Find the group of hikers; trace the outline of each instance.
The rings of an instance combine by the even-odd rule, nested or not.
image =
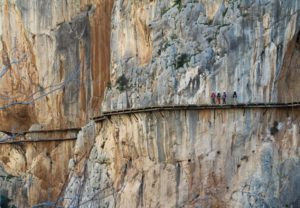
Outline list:
[[[221,95],[219,91],[218,92],[217,96],[213,91],[211,95],[212,100],[212,104],[216,104],[215,100],[216,96],[218,100],[218,104],[221,104],[221,99]],[[223,102],[222,104],[227,104],[226,103],[226,98],[227,96],[224,90],[222,97]],[[234,102],[236,105],[236,101],[237,95],[236,90],[234,90],[233,96]]]

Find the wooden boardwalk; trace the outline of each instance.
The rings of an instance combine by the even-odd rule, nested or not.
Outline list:
[[[80,128],[70,128],[68,129],[54,129],[38,130],[28,131],[18,132],[12,133],[14,132],[4,131],[0,130],[0,132],[2,132],[6,134],[11,135],[16,134],[14,135],[19,134],[25,135],[31,133],[41,133],[56,132],[70,131],[74,131],[78,132],[82,129]]]
[[[37,142],[45,142],[60,141],[58,142],[64,141],[77,140],[77,137],[72,137],[74,138],[66,138],[50,139],[41,139],[31,140],[33,139],[27,140],[16,140],[0,142],[0,144],[12,144],[25,143],[32,142],[30,143]]]
[[[221,105],[215,104],[205,104],[201,105],[201,104],[195,105],[197,104],[173,105],[160,105],[132,108],[120,109],[108,111],[104,111],[101,115],[94,117],[90,119],[96,122],[100,122],[107,119],[109,117],[115,115],[119,115],[139,113],[147,112],[164,111],[187,110],[204,110],[211,109],[209,110],[222,109],[240,109],[263,108],[287,108],[300,107],[300,102],[295,102],[291,103],[248,103],[228,104]],[[25,135],[31,133],[42,133],[55,132],[70,131],[74,131],[79,132],[82,128],[70,128],[68,129],[63,129],[41,130],[27,131],[23,132],[15,133],[4,131],[0,131],[5,133],[11,136],[16,135]],[[75,137],[73,138],[46,139],[24,140],[17,140],[0,142],[0,144],[11,144],[27,142],[44,142],[59,141],[63,141],[76,140],[77,138]]]
[[[109,116],[126,114],[139,113],[147,112],[164,111],[185,110],[191,110],[224,109],[241,109],[262,108],[287,108],[300,107],[300,102],[294,102],[292,103],[248,103],[228,104],[221,105],[215,104],[208,104],[200,105],[202,104],[196,105],[197,104],[175,105],[159,105],[151,106],[126,109],[120,109],[108,111],[103,111],[102,115],[91,118],[96,122],[100,122],[105,119]]]
[[[66,138],[57,138],[47,139],[43,138],[39,139],[26,139],[28,140],[22,139],[17,139],[15,138],[23,137],[27,134],[33,134],[44,133],[46,134],[50,132],[50,133],[61,132],[67,132],[69,131],[78,133],[81,129],[82,128],[69,128],[67,129],[52,129],[38,130],[19,132],[15,132],[17,133],[6,131],[1,131],[0,129],[0,132],[2,132],[10,136],[11,138],[5,141],[1,142],[0,143],[1,144],[11,144],[27,142],[42,142],[61,141],[76,140],[77,138],[78,137]]]

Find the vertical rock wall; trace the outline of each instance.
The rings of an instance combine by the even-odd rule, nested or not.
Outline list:
[[[296,100],[295,92],[286,88],[290,77],[297,77],[298,73],[291,73],[287,71],[297,71],[298,50],[295,45],[298,35],[300,23],[299,10],[299,1],[285,1],[277,0],[273,1],[259,0],[209,1],[194,1],[190,0],[174,1],[170,0],[154,1],[120,1],[115,2],[112,23],[112,37],[111,78],[114,89],[106,91],[106,100],[103,105],[104,109],[117,109],[126,107],[145,106],[159,104],[194,103],[210,103],[210,92],[225,91],[230,95],[237,89],[239,102],[282,102]],[[123,73],[128,80],[127,89],[122,92],[117,89],[118,85],[116,81]],[[280,95],[283,89],[290,91],[284,98]],[[291,91],[294,96],[290,97]]]
[[[11,144],[1,144],[0,148],[1,162],[1,166],[5,171],[1,177],[0,181],[2,190],[8,193],[7,197],[11,198],[14,205],[18,207],[31,207],[39,203],[47,201],[55,202],[58,197],[62,194],[61,191],[64,186],[67,182],[69,173],[68,166],[69,160],[73,157],[74,153],[75,141],[65,141],[39,142]]]
[[[25,1],[21,0],[11,1],[6,0],[1,2],[0,9],[1,27],[0,34],[1,38],[0,45],[1,55],[0,59],[1,73],[3,68],[14,61],[23,60],[10,66],[0,82],[0,106],[2,107],[14,102],[22,102],[27,103],[35,99],[39,100],[29,105],[14,105],[0,111],[0,129],[11,130],[12,124],[27,129],[34,123],[46,124],[48,128],[78,127],[86,124],[88,117],[88,111],[100,111],[100,104],[103,99],[103,92],[109,81],[110,49],[110,32],[111,12],[113,4],[113,0],[85,1]],[[42,94],[54,91],[39,99]],[[72,77],[73,81],[66,83]]]
[[[227,91],[229,96],[236,88],[239,102],[291,102],[298,99],[299,25],[299,1],[285,0],[235,0],[231,1],[193,0],[147,0],[141,1],[123,0],[43,1],[3,0],[0,5],[0,69],[17,60],[24,59],[10,66],[4,76],[0,78],[0,106],[24,100],[26,96],[40,90],[46,92],[54,89],[46,86],[59,86],[70,78],[74,80],[30,105],[16,105],[0,110],[0,127],[8,129],[16,124],[27,128],[34,123],[46,124],[48,128],[60,128],[85,125],[88,119],[87,110],[100,110],[101,101],[104,110],[160,104],[195,103],[209,103],[209,96],[212,91]],[[253,109],[244,111],[231,109],[210,111],[180,111],[113,116],[95,127],[93,123],[84,127],[76,142],[27,144],[22,146],[1,145],[1,174],[11,174],[15,176],[10,182],[0,177],[2,187],[10,196],[14,194],[17,206],[24,202],[28,207],[46,200],[54,201],[62,197],[69,197],[62,202],[67,206],[110,206],[118,205],[126,207],[268,207],[299,206],[299,165],[299,109]],[[129,82],[122,91],[117,81],[123,74]],[[270,130],[275,120],[279,122],[278,133],[272,136]],[[39,91],[29,99],[35,99],[42,95]],[[60,192],[64,186],[68,188],[66,192]],[[111,79],[112,87],[106,87]],[[232,102],[230,95],[227,102]],[[100,81],[94,85],[89,84]]]
[[[31,125],[37,123],[43,124],[45,129],[79,127],[86,125],[91,110],[99,112],[105,88],[110,78],[109,68],[110,64],[110,36],[111,12],[114,1],[110,0],[84,0],[80,1],[74,0],[67,1],[47,0],[28,1],[22,0],[5,0],[0,2],[0,108],[11,103],[24,101],[29,95],[27,102],[36,99],[31,105],[13,105],[8,108],[0,109],[0,130],[17,131],[28,130]],[[64,142],[52,142],[26,143],[18,145],[9,144],[5,145],[1,144],[0,150],[1,166],[4,170],[0,179],[2,195],[7,192],[7,196],[14,199],[13,203],[17,206],[31,207],[46,200],[53,201],[63,195],[63,188],[68,178],[68,162],[74,156],[75,146],[74,140]],[[6,73],[2,76],[3,69],[14,61],[18,62],[8,67]],[[64,134],[56,134],[54,138],[65,138],[70,136]],[[48,95],[37,99],[43,94],[55,90]],[[45,133],[42,137],[46,139],[50,137]],[[74,81],[66,83],[73,76]],[[13,176],[6,180],[6,175]],[[41,138],[39,134],[37,139]]]
[[[79,197],[78,201],[71,200],[65,201],[65,206],[76,206],[83,203],[88,206],[101,206],[114,207],[115,203],[123,207],[280,207],[286,206],[293,207],[299,207],[299,173],[300,168],[299,157],[299,108],[286,110],[282,109],[236,109],[189,111],[166,111],[115,116],[98,124],[99,132],[91,151],[86,166],[78,165],[84,169],[84,174],[79,176],[75,174],[71,181],[77,179],[81,183],[69,183],[68,198]],[[275,120],[279,123],[277,127],[279,131],[273,136],[270,131]],[[113,183],[112,187],[107,188],[107,185]]]

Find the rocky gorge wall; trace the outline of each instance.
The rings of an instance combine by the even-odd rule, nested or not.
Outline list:
[[[81,204],[128,207],[299,207],[298,185],[299,151],[298,119],[299,109],[279,109],[225,110],[181,111],[114,116],[100,124],[93,148],[85,150],[91,152],[84,173],[71,179],[83,181],[79,184],[69,183],[70,192],[66,193],[69,198],[82,197],[80,201],[66,200],[65,205],[77,206]],[[112,88],[105,91],[105,98],[102,104],[103,110],[118,109],[163,104],[210,103],[210,92],[225,91],[230,95],[235,88],[238,94],[238,102],[291,102],[299,100],[298,86],[299,38],[299,1],[289,1],[240,0],[234,1],[163,1],[128,1],[115,1],[112,22],[111,63],[111,76]],[[273,136],[269,134],[275,120],[279,122],[279,132]],[[123,74],[128,81],[122,92],[118,80]],[[76,166],[71,165],[71,170],[76,171]],[[90,200],[89,196],[94,196],[95,201]],[[231,95],[227,102],[232,103]]]
[[[299,207],[299,165],[299,108],[279,109],[258,109],[240,110],[236,109],[192,111],[170,111],[114,116],[100,123],[90,123],[86,126],[88,109],[108,110],[162,104],[210,103],[210,92],[215,91],[225,91],[230,95],[236,88],[239,102],[290,102],[299,100],[298,66],[300,45],[299,30],[299,1],[287,0],[230,0],[134,1],[130,0],[68,1],[6,1],[1,2],[0,17],[1,55],[2,65],[7,65],[16,55],[19,59],[23,52],[30,55],[24,61],[12,66],[0,82],[2,97],[19,95],[27,89],[32,93],[52,83],[56,84],[63,83],[81,65],[91,58],[74,79],[88,83],[106,80],[94,85],[71,83],[28,106],[17,105],[0,111],[1,126],[12,125],[18,122],[27,127],[35,123],[61,128],[73,125],[84,126],[76,142],[39,144],[22,147],[1,144],[1,176],[19,176],[11,178],[0,177],[1,189],[19,205],[25,201],[21,193],[26,193],[25,205],[29,207],[48,200],[54,205],[58,199],[63,199],[57,203],[67,206],[110,207],[266,207]],[[270,130],[275,120],[279,122],[279,132],[272,136]],[[117,81],[123,74],[128,82],[121,91]],[[9,104],[12,100],[2,99],[1,106]],[[23,97],[12,99],[17,102]],[[233,102],[229,95],[228,102]]]
[[[43,129],[64,129],[85,126],[93,111],[99,111],[105,88],[110,79],[109,69],[110,63],[110,38],[111,12],[114,2],[110,0],[56,1],[42,1],[4,0],[0,3],[0,122],[0,129],[12,132],[28,131],[33,124],[42,124]],[[68,162],[74,155],[75,141],[48,141],[40,142],[9,144],[0,144],[0,173],[0,187],[1,195],[11,198],[17,207],[30,207],[42,202],[55,200],[64,193],[60,192],[68,181]],[[71,135],[58,133],[51,135],[45,134],[32,134],[24,139],[33,139],[69,138]],[[12,105],[6,108],[9,104],[23,101],[23,105]],[[7,137],[1,134],[1,139]],[[37,100],[30,104],[31,100]]]
[[[0,44],[1,55],[0,60],[1,71],[0,94],[0,106],[4,107],[15,102],[22,102],[27,105],[14,105],[0,110],[0,129],[11,131],[13,126],[18,126],[18,130],[22,129],[27,130],[33,124],[39,123],[46,125],[47,129],[65,126],[79,127],[86,124],[92,111],[99,110],[99,106],[103,98],[103,92],[109,81],[110,49],[110,38],[111,10],[114,2],[110,0],[89,0],[79,1],[75,0],[65,1],[45,0],[41,1],[3,0],[0,4],[0,35],[1,39]],[[6,66],[9,66],[6,73],[2,73]],[[32,105],[28,102],[37,99]],[[16,64],[12,61],[21,61]]]
[[[67,182],[69,173],[68,166],[69,160],[74,156],[74,149],[76,141],[72,140],[73,141],[58,141],[29,143],[9,144],[1,144],[0,149],[1,161],[0,172],[1,176],[0,189],[2,195],[12,199],[12,204],[18,207],[31,207],[37,204],[47,201],[55,201],[61,194],[61,190]]]
[[[82,200],[65,200],[65,206],[75,206],[83,204],[90,207],[104,206],[109,207],[150,207],[293,207],[299,207],[299,171],[300,167],[299,158],[299,118],[300,108],[294,109],[240,109],[185,111],[166,111],[116,116],[97,124],[98,133],[93,146],[77,146],[83,152],[90,152],[83,174],[79,176],[74,175],[71,181],[80,179],[81,183],[69,183],[69,191],[65,194],[69,198],[78,197]],[[270,131],[274,121],[279,122],[279,132],[272,136]],[[113,189],[107,189],[107,184],[113,184]],[[73,165],[69,170],[77,172]]]
[[[223,0],[212,1],[208,0],[182,0],[180,4],[170,0],[154,1],[116,1],[112,16],[111,73],[111,78],[114,88],[106,91],[103,108],[108,110],[139,106],[145,106],[161,104],[209,103],[211,91],[225,91],[230,94],[237,90],[239,102],[286,102],[299,99],[299,93],[296,94],[290,86],[298,85],[296,80],[292,85],[290,77],[298,77],[297,65],[299,58],[299,50],[296,45],[299,29],[299,1],[240,0],[227,1]],[[118,84],[115,82],[123,73],[128,80],[128,89],[121,93],[117,88]],[[289,91],[283,97],[280,88]]]

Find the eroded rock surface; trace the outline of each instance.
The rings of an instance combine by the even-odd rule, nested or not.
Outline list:
[[[299,28],[300,24],[299,1],[285,0],[184,0],[180,1],[166,0],[147,0],[141,1],[125,0],[43,1],[5,0],[0,3],[0,59],[1,69],[13,61],[24,57],[23,61],[12,65],[0,81],[0,106],[21,101],[28,95],[51,85],[60,85],[74,75],[74,81],[27,106],[15,105],[0,111],[0,130],[10,130],[16,123],[28,129],[32,124],[39,123],[45,129],[84,126],[88,120],[90,110],[92,115],[99,113],[101,101],[103,110],[118,109],[161,104],[210,103],[210,92],[215,91],[225,91],[229,94],[228,103],[232,102],[231,94],[235,88],[238,94],[238,102],[288,102],[299,101],[299,55],[300,47]],[[128,207],[299,207],[299,164],[299,108],[279,109],[252,109],[242,110],[234,109],[191,111],[166,111],[115,116],[109,117],[100,123],[90,123],[83,128],[76,142],[52,142],[26,143],[18,145],[4,144],[0,145],[1,177],[1,191],[13,199],[16,205],[32,206],[45,201],[67,206],[111,207],[116,206]],[[116,81],[124,74],[128,82],[126,86],[120,86]],[[277,134],[270,135],[274,120],[279,122]],[[37,93],[31,99],[39,98],[42,93]],[[79,65],[83,67],[75,75]],[[39,135],[28,135],[37,139]]]
[[[112,21],[112,35],[111,80],[115,88],[106,91],[106,99],[103,105],[104,109],[118,109],[123,107],[120,103],[125,99],[123,95],[117,88],[116,79],[124,73],[129,81],[127,92],[128,107],[146,106],[161,104],[194,103],[209,103],[211,91],[225,91],[231,94],[236,88],[239,102],[290,102],[300,99],[299,92],[293,91],[294,81],[298,75],[297,64],[299,60],[298,35],[300,23],[299,10],[300,6],[299,1],[268,1],[264,0],[202,1],[182,0],[180,5],[171,0],[153,1],[116,1]],[[282,95],[283,89],[289,92]]]
[[[54,141],[50,142],[25,143],[9,144],[0,144],[0,154],[1,166],[6,171],[5,175],[1,173],[1,177],[0,181],[2,189],[5,189],[8,193],[8,197],[13,199],[13,204],[19,207],[31,207],[46,200],[49,201],[55,201],[61,193],[62,188],[67,181],[69,172],[68,167],[69,160],[73,157],[74,153],[75,141]],[[7,180],[4,178],[8,175]]]
[[[211,111],[207,110],[199,111],[168,111],[117,116],[111,118],[112,123],[107,120],[97,126],[100,130],[91,151],[83,175],[80,175],[80,183],[69,183],[69,188],[73,191],[67,193],[68,198],[79,197],[80,201],[66,201],[65,206],[75,206],[81,203],[86,203],[90,206],[101,204],[113,207],[115,203],[123,207],[283,207],[287,205],[291,207],[299,207],[299,196],[298,192],[300,176],[299,144],[299,109],[284,111],[276,109],[267,111],[263,109],[245,110],[229,109]],[[273,136],[269,133],[274,121],[279,121],[279,131]],[[93,196],[100,200],[90,201]],[[75,174],[71,181],[79,178]],[[112,183],[114,189],[106,187]],[[117,196],[112,197],[113,190]]]
[[[1,75],[0,88],[0,106],[3,107],[16,102],[21,102],[29,104],[32,100],[38,99],[30,105],[13,105],[0,111],[0,126],[1,130],[11,131],[12,126],[17,126],[18,130],[23,129],[28,130],[31,125],[35,123],[44,124],[46,129],[55,128],[79,127],[86,124],[93,111],[99,112],[104,90],[109,81],[110,43],[110,36],[111,12],[114,0],[55,1],[41,0],[30,1],[18,0],[2,0],[0,4],[0,49],[1,53],[0,58]],[[2,77],[2,70],[11,63],[13,63]]]

